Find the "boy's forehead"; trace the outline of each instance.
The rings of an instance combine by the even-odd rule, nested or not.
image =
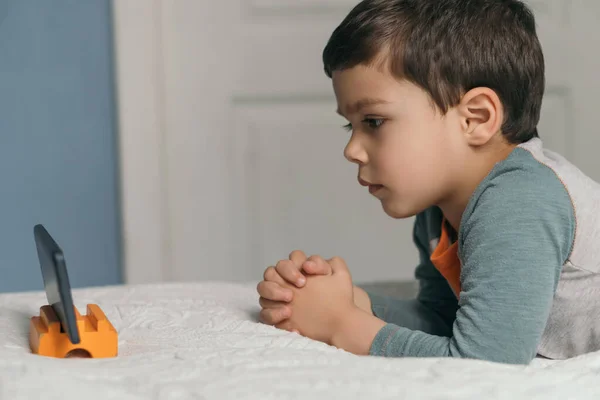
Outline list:
[[[350,85],[353,87],[363,88],[376,87],[384,87],[391,82],[395,80],[392,75],[384,71],[374,68],[361,65],[354,66],[356,67],[333,71],[332,78],[334,85],[342,85],[340,86]]]
[[[353,114],[368,106],[391,103],[401,88],[399,82],[389,75],[372,68],[361,66],[357,66],[352,68],[339,71],[335,71],[332,75],[332,81],[338,105],[338,113],[345,115]]]
[[[367,108],[369,106],[381,105],[385,104],[389,104],[392,102],[383,98],[367,97],[363,97],[353,102],[340,103],[338,98],[338,108],[336,112],[341,115],[347,115],[354,114],[360,112],[363,108]]]

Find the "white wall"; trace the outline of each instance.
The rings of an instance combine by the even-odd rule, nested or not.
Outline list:
[[[164,278],[164,269],[169,263],[168,253],[169,245],[168,217],[166,208],[164,143],[166,139],[164,116],[165,107],[161,17],[159,0],[137,1],[114,1],[113,6],[117,91],[119,114],[119,143],[121,178],[120,186],[122,215],[124,279],[127,283],[161,282]]]

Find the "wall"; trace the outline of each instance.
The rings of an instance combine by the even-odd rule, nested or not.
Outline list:
[[[119,213],[118,200],[115,107],[113,96],[111,12],[109,0],[61,0],[45,1],[14,0],[0,2],[0,205],[0,292],[34,290],[43,288],[33,235],[33,225],[43,223],[64,251],[72,287],[114,284],[121,282]]]

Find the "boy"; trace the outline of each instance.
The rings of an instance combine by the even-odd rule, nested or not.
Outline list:
[[[358,354],[397,357],[461,357],[527,365],[537,355],[558,360],[600,350],[600,186],[559,155],[543,149],[537,128],[544,89],[544,60],[531,11],[518,0],[365,0],[355,7],[333,34],[324,51],[325,72],[331,77],[340,113],[348,120],[351,136],[344,152],[347,159],[358,166],[358,179],[381,203],[384,211],[393,218],[416,216],[413,237],[421,258],[415,274],[421,285],[417,298],[409,302],[368,294],[354,286],[343,259],[324,260],[316,255],[308,259],[300,250],[266,270],[259,288],[262,321]]]

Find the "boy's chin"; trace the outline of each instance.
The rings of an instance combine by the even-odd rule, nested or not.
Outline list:
[[[413,217],[421,211],[418,208],[407,204],[391,203],[384,201],[380,202],[384,211],[387,215],[395,219],[403,219]]]

